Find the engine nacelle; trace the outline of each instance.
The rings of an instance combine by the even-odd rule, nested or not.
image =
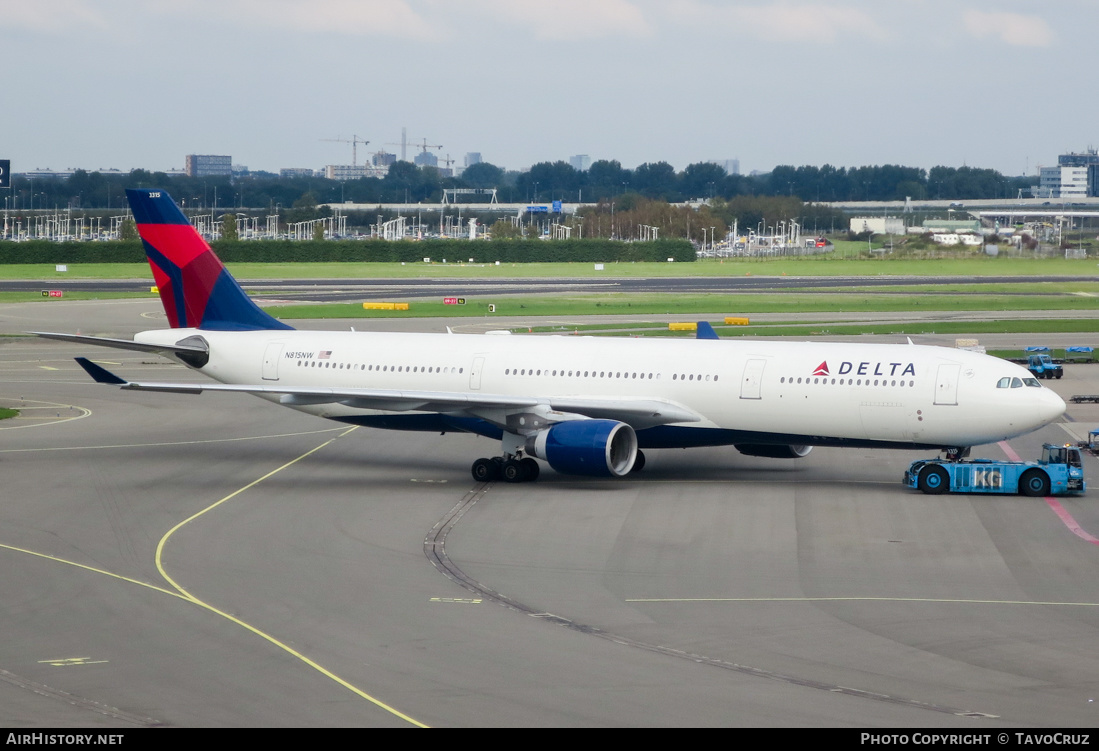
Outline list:
[[[628,474],[633,467],[637,455],[638,443],[634,430],[627,424],[610,420],[574,420],[558,423],[528,438],[525,447],[526,453],[546,461],[556,471],[563,474],[609,477],[619,477]]]
[[[807,456],[814,447],[805,445],[779,445],[757,444],[734,444],[735,448],[741,453],[746,455],[773,458],[801,458]]]

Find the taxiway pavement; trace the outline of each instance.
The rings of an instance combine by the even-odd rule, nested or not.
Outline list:
[[[40,340],[6,339],[0,346],[0,405],[21,409],[19,419],[0,421],[0,561],[0,725],[11,727],[262,726],[636,726],[1095,727],[1098,717],[1099,545],[1074,531],[1044,500],[1010,496],[925,496],[900,486],[903,468],[924,453],[819,448],[802,461],[744,457],[731,448],[649,452],[645,471],[620,482],[570,478],[545,470],[537,484],[477,486],[468,465],[493,447],[479,437],[352,430],[238,394],[166,395],[122,391],[90,382],[71,357],[87,354],[134,379],[177,380],[194,376],[155,357]],[[156,300],[2,306],[0,328],[61,330],[120,335],[159,325]],[[1099,422],[1099,405],[1070,405],[1068,422],[1010,442],[1025,459],[1036,455],[1042,440],[1064,441]],[[1063,380],[1042,382],[1062,394],[1099,393],[1099,365],[1068,366]],[[1099,538],[1094,491],[1059,503],[1084,535]],[[1099,482],[1099,458],[1086,458],[1089,483]],[[1002,458],[999,445],[973,452]]]

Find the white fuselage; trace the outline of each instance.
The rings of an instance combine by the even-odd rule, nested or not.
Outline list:
[[[671,427],[689,431],[708,430],[712,440],[688,439],[683,445],[751,442],[751,436],[790,436],[790,443],[973,446],[1032,432],[1063,414],[1066,405],[1055,393],[1037,384],[1028,371],[1007,361],[973,352],[929,346],[742,340],[663,339],[300,331],[223,332],[192,329],[146,331],[134,337],[139,342],[167,344],[198,334],[209,343],[210,361],[199,370],[221,383],[304,388],[359,388],[520,396],[539,399],[568,396],[666,400],[699,414],[702,420]],[[334,403],[291,406],[325,418],[346,419],[385,413]],[[675,434],[665,431],[660,440],[676,445]],[[723,440],[718,431],[736,431],[742,435]]]

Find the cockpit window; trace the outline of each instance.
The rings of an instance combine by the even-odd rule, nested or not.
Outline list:
[[[1009,388],[1020,388],[1024,386],[1038,388],[1042,387],[1038,380],[1034,378],[1003,377],[998,380],[996,387],[1000,389]]]

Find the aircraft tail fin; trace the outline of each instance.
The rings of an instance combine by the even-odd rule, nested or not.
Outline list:
[[[168,320],[172,328],[199,328],[211,330],[260,330],[293,328],[272,317],[257,306],[242,289],[168,194],[162,190],[127,189],[126,193],[151,267]]]

